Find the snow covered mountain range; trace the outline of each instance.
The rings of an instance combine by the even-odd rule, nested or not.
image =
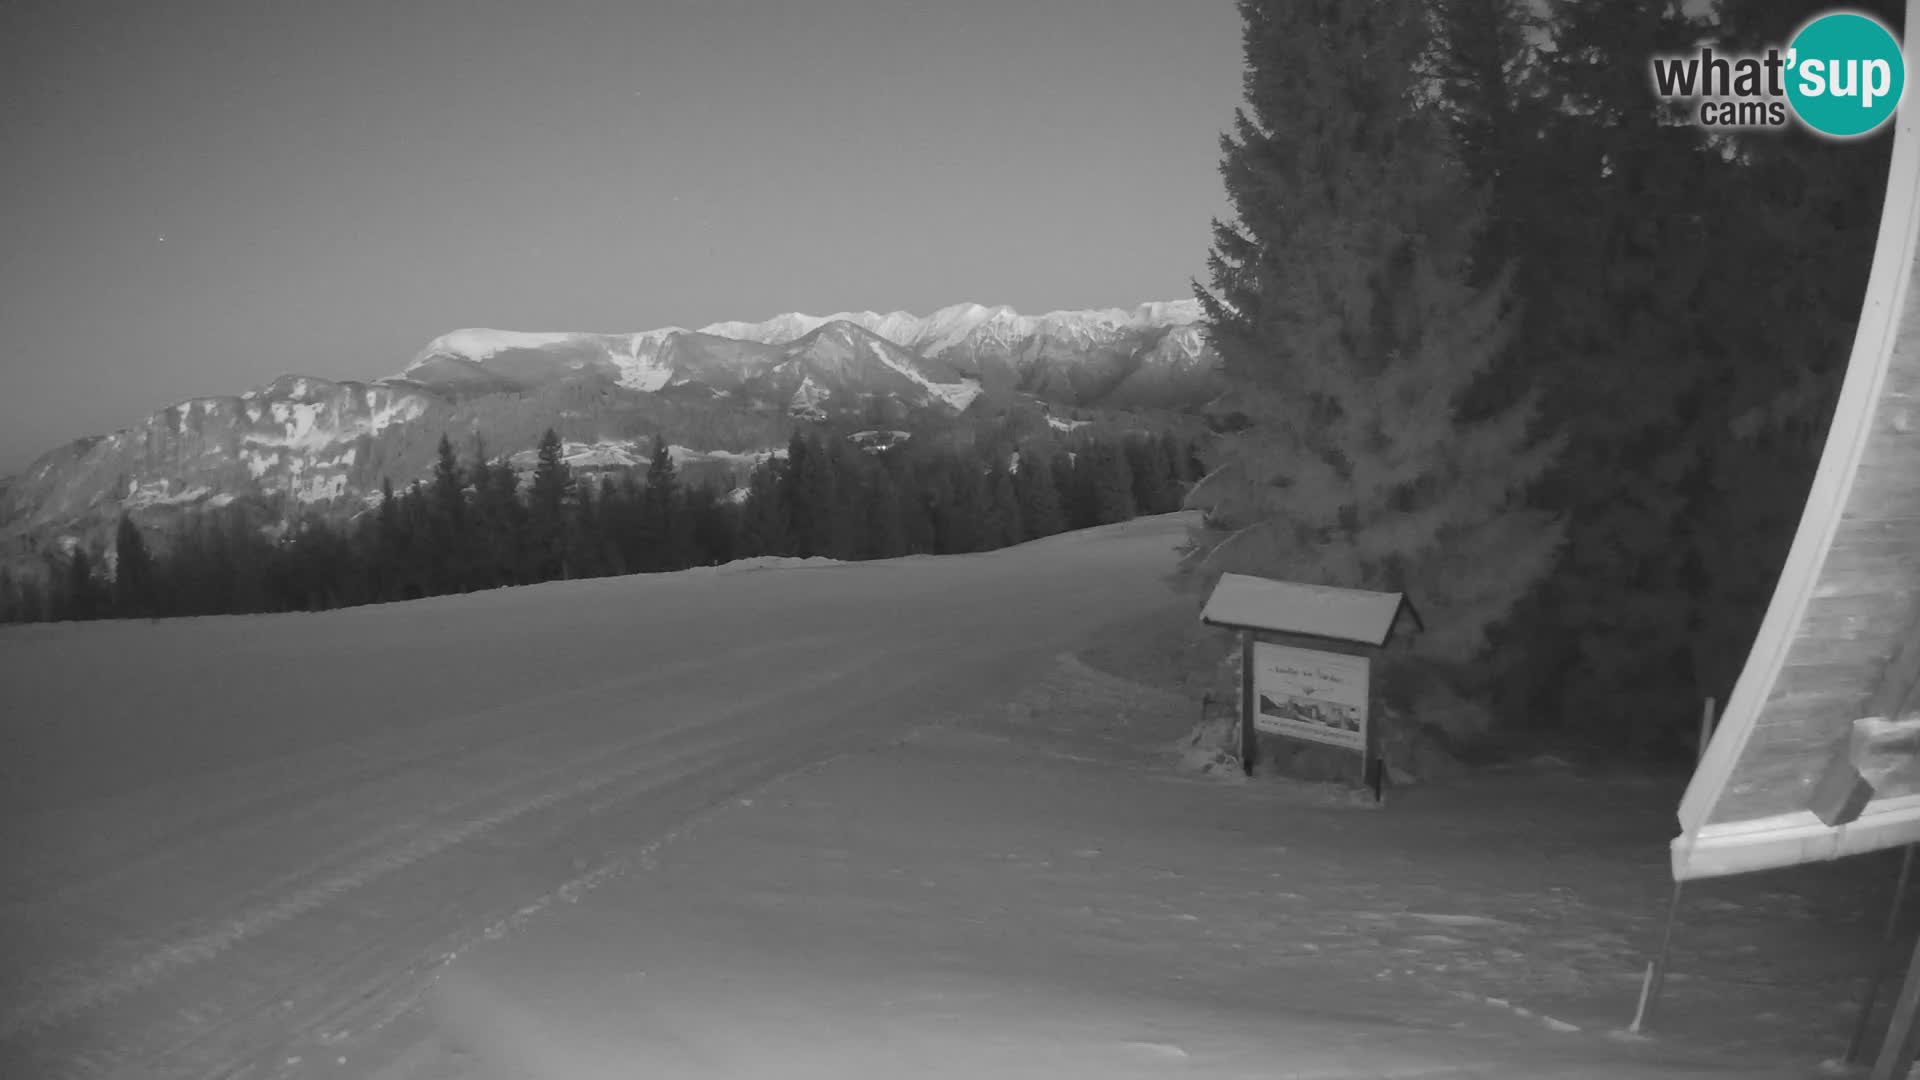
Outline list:
[[[467,454],[510,455],[528,450],[544,428],[554,425],[583,456],[664,433],[688,466],[711,464],[730,473],[784,441],[794,419],[856,418],[870,427],[899,427],[917,417],[964,418],[988,404],[1023,400],[1081,409],[1176,409],[1196,404],[1214,393],[1214,365],[1203,338],[1197,301],[1184,300],[1120,309],[1021,314],[1010,308],[963,303],[922,317],[900,312],[789,313],[758,323],[732,322],[619,334],[461,329],[430,341],[399,373],[367,383],[289,376],[236,396],[193,399],[159,411],[132,428],[76,441],[39,457],[25,472],[0,484],[0,539],[17,547],[62,530],[98,529],[125,509],[152,515],[251,496],[287,496],[307,505],[358,509],[389,477],[397,488],[425,475],[443,431]]]

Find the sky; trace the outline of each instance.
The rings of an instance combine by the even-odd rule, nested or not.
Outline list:
[[[431,338],[458,327],[615,332],[854,309],[928,311],[955,303],[1009,304],[1026,313],[1182,298],[1205,271],[1209,219],[1229,214],[1218,173],[1218,138],[1240,97],[1239,20],[1232,0],[636,0],[525,3],[499,0],[179,0],[0,0],[0,406],[0,476],[70,439],[126,427],[179,400],[240,392],[286,373],[365,380],[395,373]]]

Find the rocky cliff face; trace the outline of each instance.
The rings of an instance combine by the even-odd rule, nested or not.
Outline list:
[[[79,440],[39,458],[0,495],[0,517],[10,531],[80,522],[117,512],[220,503],[248,494],[281,493],[303,503],[329,503],[378,487],[382,440],[393,428],[432,423],[448,413],[448,402],[416,387],[287,377],[239,396],[193,399],[162,410],[134,428]]]
[[[1215,391],[1213,365],[1200,331],[1197,305],[1185,301],[1133,309],[1023,316],[1008,309],[964,304],[923,317],[865,312],[819,317],[791,314],[762,323],[610,334],[462,330],[435,339],[395,376],[365,383],[287,376],[238,396],[194,399],[163,409],[132,428],[76,441],[48,453],[0,486],[0,544],[32,548],[63,532],[98,535],[124,509],[149,518],[245,498],[268,498],[343,514],[363,509],[388,477],[398,488],[426,475],[443,432],[468,456],[478,450],[494,457],[524,452],[551,425],[588,456],[664,433],[690,465],[711,465],[721,475],[784,443],[794,417],[857,416],[876,426],[899,426],[916,415],[963,417],[980,402],[1024,398],[1080,408],[1179,408],[1199,403]]]

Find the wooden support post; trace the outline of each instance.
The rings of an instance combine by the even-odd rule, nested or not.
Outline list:
[[[1243,771],[1248,777],[1253,775],[1255,765],[1257,744],[1254,720],[1258,706],[1255,696],[1254,639],[1251,631],[1244,630],[1240,633],[1241,647],[1241,754]]]
[[[1914,861],[1915,845],[1909,844],[1903,850],[1901,866],[1883,930],[1880,947],[1876,954],[1874,969],[1856,1019],[1856,1024],[1843,1059],[1846,1064],[1858,1064],[1864,1051],[1873,1013],[1881,988],[1889,973],[1891,955]]]
[[[1901,992],[1896,1001],[1880,1051],[1870,1075],[1871,1080],[1907,1080],[1916,1056],[1915,1033],[1916,1014],[1920,1012],[1920,942],[1917,942],[1906,973]]]
[[[1701,729],[1697,750],[1696,764],[1703,760],[1707,752],[1716,724],[1716,711],[1717,703],[1715,698],[1709,696],[1705,701],[1702,714]]]
[[[1911,756],[1913,724],[1907,719],[1920,699],[1920,621],[1916,621],[1907,631],[1882,672],[1864,708],[1864,720],[1857,720],[1847,736],[1838,741],[1816,786],[1808,808],[1825,824],[1833,828],[1856,821],[1873,796],[1876,784],[1904,763],[1900,760]]]

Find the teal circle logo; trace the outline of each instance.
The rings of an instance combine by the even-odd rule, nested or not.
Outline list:
[[[1850,12],[1835,12],[1818,17],[1805,25],[1789,44],[1787,98],[1800,120],[1819,133],[1836,138],[1858,137],[1876,130],[1892,116],[1904,93],[1906,70],[1899,42],[1885,25],[1871,16]]]

